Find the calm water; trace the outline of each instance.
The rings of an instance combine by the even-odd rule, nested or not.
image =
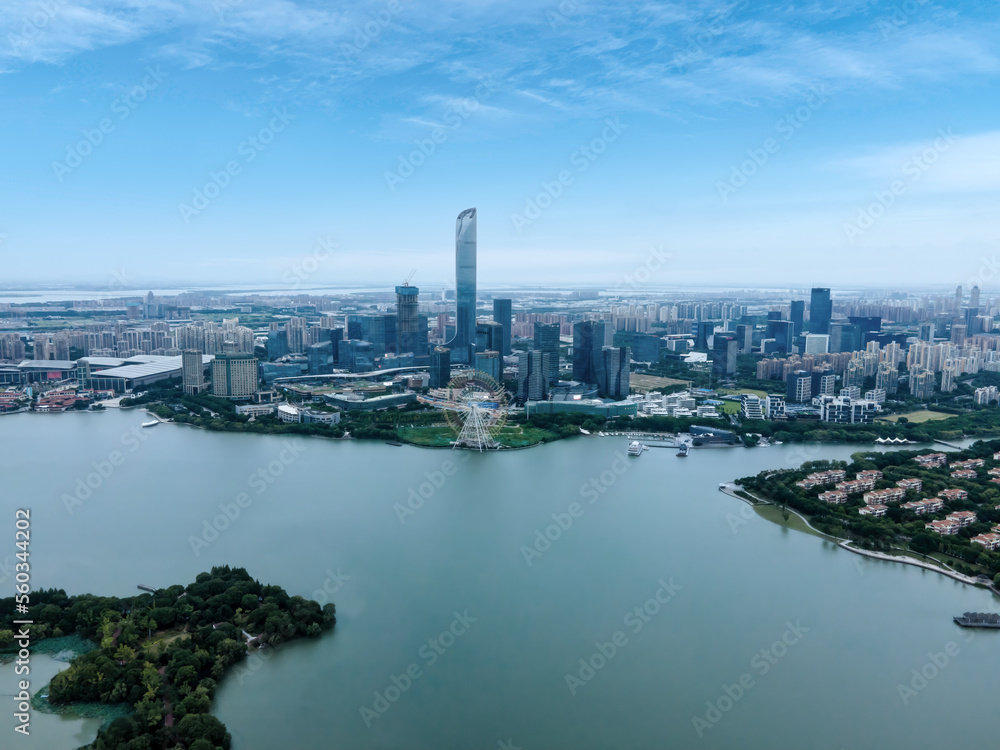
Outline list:
[[[917,568],[865,561],[828,543],[763,521],[717,490],[719,481],[817,458],[847,458],[856,446],[804,446],[698,451],[681,460],[671,450],[653,449],[637,459],[622,459],[624,439],[574,439],[535,449],[483,456],[372,444],[303,441],[296,456],[281,438],[216,434],[171,425],[136,431],[144,413],[112,411],[106,414],[20,415],[0,419],[0,462],[6,490],[0,500],[0,559],[13,552],[13,509],[33,509],[32,560],[35,586],[60,586],[73,593],[133,594],[138,582],[157,586],[189,581],[215,563],[243,564],[254,576],[308,597],[333,589],[340,619],[335,633],[313,642],[288,645],[222,684],[215,709],[241,750],[295,748],[499,748],[501,742],[524,748],[939,748],[996,744],[993,704],[1000,633],[980,632],[972,639],[950,621],[954,613],[993,608],[990,595]],[[70,515],[61,497],[117,449],[125,460]],[[195,556],[190,539],[242,493],[253,501]],[[948,664],[904,701],[897,688],[948,646]],[[568,527],[529,567],[522,548],[553,523],[553,513]],[[401,523],[397,507],[422,490],[429,498]],[[33,738],[31,747],[75,747]],[[617,639],[610,659],[593,654]],[[582,658],[601,668],[580,674]],[[601,492],[580,488],[593,478]]]

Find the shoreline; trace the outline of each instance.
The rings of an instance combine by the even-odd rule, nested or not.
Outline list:
[[[893,562],[917,567],[936,572],[964,584],[991,591],[996,597],[1000,598],[1000,591],[977,580],[953,570],[920,560],[912,556],[912,552],[908,551],[904,554],[896,555],[870,550],[865,550],[852,546],[852,540],[832,536],[813,527],[809,520],[799,512],[786,506],[786,510],[800,519],[817,535],[824,539],[835,543],[842,549],[862,556],[887,562]],[[758,505],[768,505],[778,507],[772,502],[764,500],[741,488],[739,490],[756,499],[756,504],[734,493],[737,485],[731,482],[719,484],[719,491],[754,508]],[[764,520],[782,526],[761,515]]]

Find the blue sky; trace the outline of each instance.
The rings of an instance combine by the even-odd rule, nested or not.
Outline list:
[[[620,284],[657,250],[671,254],[648,284],[898,286],[965,283],[997,251],[1000,238],[1000,11],[994,2],[637,2],[426,0],[324,3],[283,0],[48,0],[6,4],[0,22],[0,246],[4,282],[111,282],[123,272],[139,286],[165,282],[224,284],[274,283],[313,256],[308,284],[394,284],[416,267],[415,285],[445,285],[452,278],[454,219],[463,208],[479,207],[480,284]],[[330,255],[318,243],[337,243]]]

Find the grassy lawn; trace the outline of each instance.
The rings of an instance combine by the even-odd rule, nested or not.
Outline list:
[[[634,374],[630,376],[630,386],[640,393],[645,393],[658,388],[663,388],[676,385],[682,385],[686,386],[689,381],[685,380],[641,374]]]
[[[741,406],[740,402],[728,401],[724,401],[721,406],[716,406],[716,409],[724,414],[737,414],[741,411]]]
[[[755,505],[753,508],[755,512],[763,518],[767,520],[782,526],[826,539],[828,537],[817,532],[811,528],[797,515],[793,512],[789,510],[789,517],[786,522],[782,517],[781,508],[775,505],[768,504],[766,505]]]
[[[535,427],[516,425],[509,425],[504,427],[498,438],[499,443],[512,447],[522,447],[536,444],[542,442],[547,439],[551,440],[558,437],[555,433]]]
[[[926,410],[920,410],[909,413],[885,417],[882,421],[895,422],[901,417],[905,417],[910,423],[918,424],[924,422],[941,420],[950,418],[956,415]]]

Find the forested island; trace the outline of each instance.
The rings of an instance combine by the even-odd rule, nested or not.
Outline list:
[[[287,594],[281,587],[259,583],[242,568],[222,566],[200,574],[189,586],[176,585],[128,598],[103,597],[87,594],[72,597],[57,589],[40,590],[32,594],[33,604],[27,615],[15,615],[13,598],[0,599],[0,657],[12,637],[13,619],[31,619],[32,643],[74,634],[98,646],[75,657],[68,668],[53,677],[48,689],[48,702],[54,707],[93,703],[126,708],[122,715],[102,727],[88,750],[150,750],[154,748],[186,748],[190,750],[229,750],[231,738],[224,725],[208,712],[219,680],[255,649],[272,647],[300,637],[316,637],[335,626],[335,607]]]

